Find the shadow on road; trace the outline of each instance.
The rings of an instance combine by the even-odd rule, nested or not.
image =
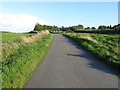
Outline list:
[[[85,53],[79,54],[80,53],[76,54],[74,54],[70,53],[66,55],[76,57],[81,57],[87,59],[89,61],[88,66],[91,68],[97,69],[104,72],[114,75],[118,75],[117,76],[120,74],[111,68],[109,68],[111,67],[105,64],[105,63],[101,61],[96,59],[94,56],[95,55],[93,55],[89,52],[83,48],[78,45],[78,44],[68,37],[63,35],[66,39],[67,43],[68,41],[72,46],[73,44],[75,48],[79,49]]]

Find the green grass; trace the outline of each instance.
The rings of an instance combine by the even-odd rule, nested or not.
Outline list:
[[[13,41],[20,38],[20,37],[30,35],[32,34],[24,33],[9,33],[11,32],[8,33],[4,32],[6,33],[2,32],[2,43],[5,43]]]
[[[93,34],[77,33],[69,33],[67,34],[63,34],[66,35],[74,40],[80,45],[87,49],[88,50],[92,53],[93,53],[93,55],[97,57],[101,60],[105,62],[114,68],[118,71],[120,72],[119,67],[120,69],[120,54],[118,46],[119,48],[120,46],[120,41],[119,43],[120,37],[118,37],[118,35],[113,34],[115,35],[100,34]]]
[[[34,42],[35,43],[21,43],[19,46],[19,48],[15,49],[13,52],[6,56],[6,54],[4,55],[3,53],[2,68],[2,88],[22,88],[23,86],[30,77],[32,73],[36,68],[37,65],[41,62],[47,51],[49,46],[52,41],[53,36],[52,34],[48,34],[46,35],[42,35],[42,37],[38,37]],[[9,48],[8,53],[10,50]],[[7,49],[5,48],[4,48],[5,50]]]

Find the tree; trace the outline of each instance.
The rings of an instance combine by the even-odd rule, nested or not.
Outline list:
[[[115,24],[112,28],[115,30],[120,30],[120,24],[116,25]]]
[[[80,29],[84,29],[84,26],[82,25],[78,25],[79,30]]]
[[[110,29],[112,29],[112,26],[110,24]]]
[[[84,29],[84,26],[82,25],[78,25],[76,26],[72,26],[77,30]]]
[[[106,30],[108,28],[104,25],[102,25],[97,28],[101,30]]]
[[[93,29],[97,29],[94,27],[90,28]]]
[[[72,30],[70,31],[75,31],[77,30],[73,27],[68,27]]]
[[[90,29],[90,27],[85,28],[88,29]]]
[[[66,31],[64,26],[63,25],[60,29],[63,31]]]
[[[41,31],[41,27],[39,23],[37,23],[34,28],[34,31]]]

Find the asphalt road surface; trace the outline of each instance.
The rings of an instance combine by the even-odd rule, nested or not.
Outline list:
[[[36,70],[36,71],[33,72],[32,76],[27,82],[24,86],[24,88],[118,88],[118,78],[115,72],[102,63],[93,56],[88,52],[81,47],[79,46],[72,40],[67,37],[63,36],[64,35],[55,34],[54,37],[53,43],[52,43],[46,56],[43,61],[39,64]]]

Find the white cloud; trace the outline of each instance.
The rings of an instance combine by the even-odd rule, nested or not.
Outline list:
[[[44,24],[50,25],[51,24],[47,23],[44,21],[35,16],[32,16],[24,14],[14,14],[16,15],[8,14],[3,14],[5,15],[0,15],[0,30],[3,31],[19,32],[28,32],[33,30],[36,23],[39,23],[43,25]]]

